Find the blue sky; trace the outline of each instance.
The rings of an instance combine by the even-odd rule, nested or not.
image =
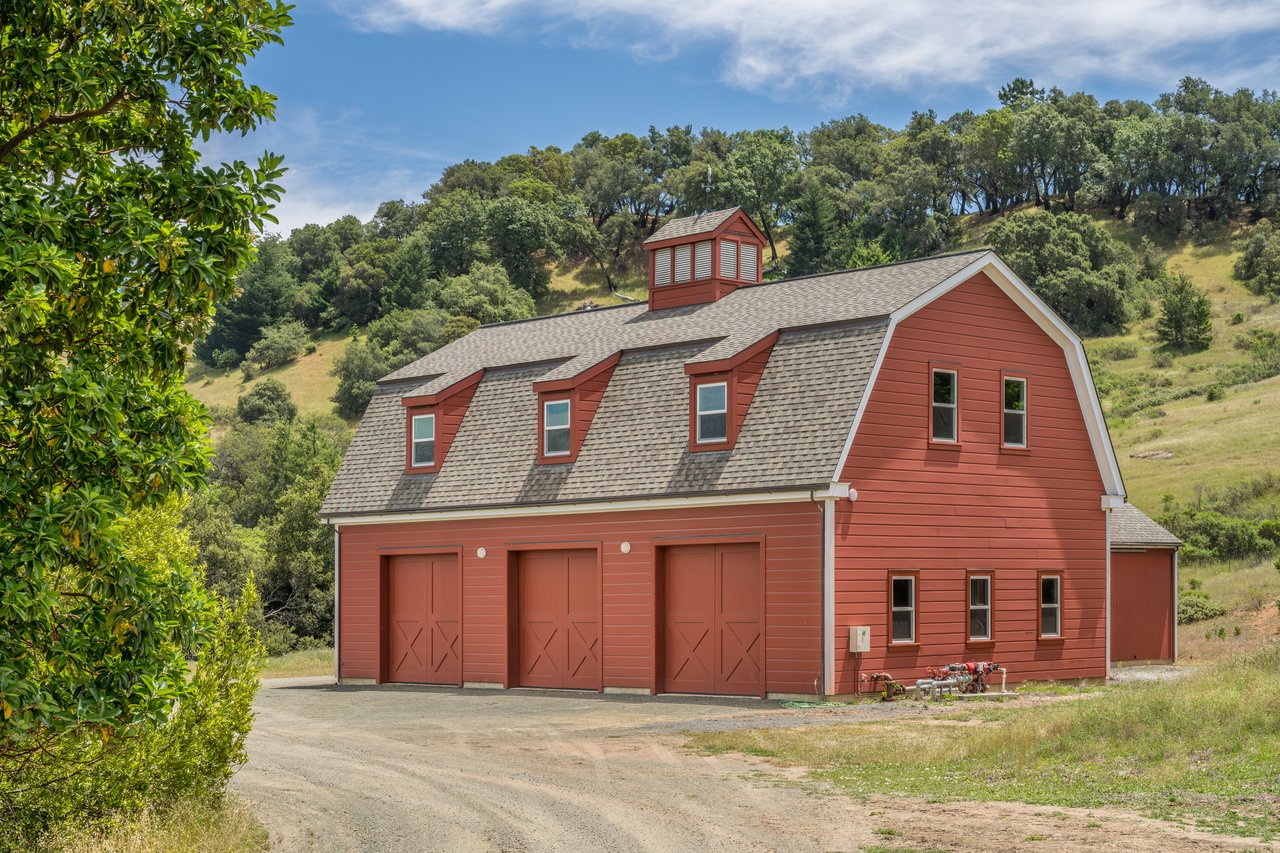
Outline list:
[[[941,114],[992,106],[999,86],[1016,75],[1108,97],[1150,99],[1192,73],[1220,87],[1280,87],[1280,65],[1273,49],[1280,34],[1280,2],[1244,0],[1065,0],[1034,5],[1023,0],[986,0],[981,4],[909,0],[450,0],[300,0],[283,47],[273,47],[251,63],[248,78],[279,96],[279,120],[246,139],[217,140],[206,153],[215,158],[250,157],[268,148],[287,157],[286,198],[278,210],[282,231],[352,213],[366,220],[381,200],[418,198],[446,165],[466,158],[491,159],[535,145],[569,147],[593,128],[609,133],[685,124],[733,130],[787,125],[799,131],[831,118],[859,111],[889,126],[901,126],[913,109],[934,108]]]

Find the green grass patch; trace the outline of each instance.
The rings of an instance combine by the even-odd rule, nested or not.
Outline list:
[[[187,800],[161,812],[148,811],[138,817],[104,828],[87,830],[83,827],[70,827],[44,840],[41,848],[56,853],[171,853],[175,851],[200,851],[204,853],[249,853],[268,850],[268,833],[245,804],[229,796],[221,804]]]
[[[814,775],[856,796],[879,794],[970,800],[1016,801],[1049,806],[1091,808],[1110,806],[1132,809],[1155,818],[1187,822],[1212,832],[1270,839],[1280,836],[1280,645],[1272,644],[1253,654],[1231,659],[1176,682],[1133,684],[1101,691],[1077,701],[1030,706],[973,709],[979,723],[883,723],[702,734],[689,741],[693,748],[712,751],[749,749],[783,763],[813,767]]]
[[[334,649],[327,647],[293,652],[286,654],[268,658],[260,674],[262,678],[275,678],[332,675],[334,671]]]

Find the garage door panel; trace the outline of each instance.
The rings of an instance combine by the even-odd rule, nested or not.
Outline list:
[[[386,679],[392,682],[457,684],[460,678],[460,627],[457,559],[451,555],[406,555],[389,558],[386,573],[387,650]]]
[[[670,547],[664,553],[664,686],[667,691],[737,695],[759,695],[763,682],[763,640],[760,595],[759,549],[754,543]]]
[[[522,552],[518,562],[519,582],[518,683],[523,686],[553,688],[598,688],[600,679],[600,647],[598,562],[594,551],[575,550]]]
[[[1143,552],[1121,552],[1112,554],[1111,641],[1111,656],[1114,661],[1168,660],[1173,658],[1173,634],[1174,630],[1172,556],[1170,551],[1152,551]]]

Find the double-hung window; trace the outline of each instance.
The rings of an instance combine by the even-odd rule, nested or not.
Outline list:
[[[566,400],[546,401],[543,406],[543,456],[566,456],[571,453],[570,401]]]
[[[412,416],[411,458],[413,467],[430,467],[435,465],[435,414]]]
[[[1003,383],[1003,443],[1005,447],[1025,448],[1027,444],[1027,380],[1020,378],[1004,378]]]
[[[958,375],[956,371],[943,369],[932,369],[931,437],[932,441],[949,442],[956,442],[958,437]]]
[[[916,641],[916,588],[917,580],[915,574],[890,577],[890,598],[891,642],[911,644]]]
[[[700,384],[696,388],[696,443],[721,443],[728,441],[727,394],[727,383],[723,382]]]
[[[1062,630],[1061,614],[1062,602],[1062,576],[1045,574],[1040,576],[1040,637],[1045,638],[1056,638],[1061,636]]]
[[[969,625],[968,636],[971,641],[983,641],[990,640],[992,636],[991,612],[992,608],[992,584],[990,575],[969,575],[968,580],[969,591],[968,596]]]

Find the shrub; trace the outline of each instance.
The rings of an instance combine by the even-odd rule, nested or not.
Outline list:
[[[1256,294],[1273,296],[1280,293],[1280,235],[1270,221],[1262,220],[1254,228],[1242,247],[1242,251],[1234,266],[1234,273],[1237,278],[1245,282]]]
[[[1216,383],[1209,386],[1205,393],[1206,401],[1211,402],[1216,402],[1222,400],[1225,396],[1225,390],[1221,384]]]
[[[1212,308],[1209,298],[1195,286],[1187,276],[1179,274],[1170,278],[1161,301],[1161,315],[1157,323],[1156,332],[1159,339],[1173,347],[1186,348],[1205,348],[1212,340]]]
[[[1130,359],[1136,357],[1139,353],[1139,348],[1137,343],[1130,341],[1120,341],[1108,346],[1100,349],[1099,352],[1102,358],[1112,361],[1120,361]]]
[[[1270,537],[1275,535],[1275,526],[1267,520],[1227,515],[1218,510],[1192,507],[1173,508],[1159,516],[1158,521],[1185,542],[1184,557],[1189,561],[1203,559],[1222,560],[1246,558],[1271,552],[1277,543]],[[1220,498],[1218,504],[1229,511],[1234,509],[1232,501]]]
[[[1229,321],[1231,325],[1240,325],[1244,323],[1245,319],[1245,315],[1241,312],[1234,312]]]
[[[301,323],[296,321],[286,321],[267,328],[260,339],[250,348],[246,357],[247,362],[264,370],[284,365],[298,357],[308,342],[305,329]]]
[[[1171,367],[1174,362],[1173,354],[1166,352],[1160,352],[1153,355],[1152,363],[1154,367],[1164,369]]]
[[[240,420],[251,423],[268,420],[293,421],[297,414],[297,409],[286,386],[277,379],[267,378],[237,400],[236,410]]]
[[[235,367],[240,363],[242,359],[239,353],[235,349],[228,348],[214,351],[210,356],[210,364],[214,367],[221,369],[225,369]]]
[[[1221,616],[1227,612],[1225,607],[1211,600],[1203,590],[1190,588],[1180,591],[1178,603],[1178,613],[1177,620],[1179,624],[1189,624],[1203,621]]]

